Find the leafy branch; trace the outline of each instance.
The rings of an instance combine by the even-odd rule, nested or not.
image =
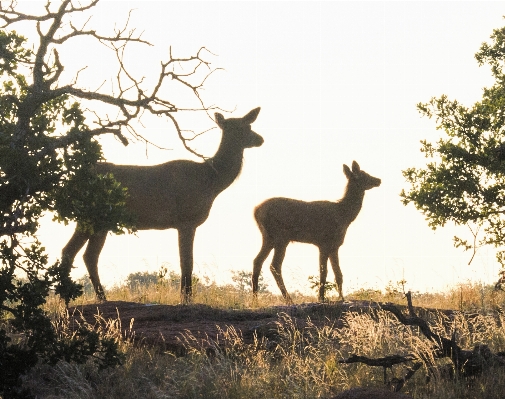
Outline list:
[[[421,115],[435,120],[437,130],[441,130],[441,138],[435,143],[430,143],[425,140],[421,141],[421,151],[429,161],[424,168],[408,168],[402,172],[410,189],[400,191],[400,196],[404,205],[412,204],[425,216],[429,226],[434,229],[441,227],[450,222],[458,226],[469,226],[472,237],[471,241],[454,237],[454,246],[473,251],[470,263],[474,258],[479,247],[486,245],[491,245],[497,248],[497,261],[505,268],[503,249],[505,238],[505,114],[502,107],[505,102],[505,80],[503,75],[505,35],[505,27],[493,32],[491,45],[485,42],[475,56],[480,65],[489,64],[496,83],[492,87],[483,89],[482,99],[468,108],[456,100],[450,100],[447,95],[431,98],[427,103],[420,103],[416,106]],[[478,239],[480,233],[482,238]]]

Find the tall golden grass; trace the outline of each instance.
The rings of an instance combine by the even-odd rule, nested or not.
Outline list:
[[[428,368],[445,363],[433,357],[433,343],[426,340],[415,328],[404,326],[389,312],[378,309],[368,311],[343,314],[343,327],[336,328],[337,320],[328,320],[326,327],[317,327],[308,319],[301,328],[295,319],[283,312],[278,315],[276,340],[258,339],[253,343],[246,344],[239,332],[230,327],[221,331],[219,343],[209,339],[202,344],[189,331],[180,335],[187,350],[186,356],[178,357],[170,353],[161,353],[155,348],[134,346],[127,336],[122,335],[118,320],[101,321],[102,333],[115,337],[120,344],[125,356],[123,365],[114,369],[100,370],[91,362],[81,365],[60,362],[55,367],[39,366],[25,377],[25,385],[38,398],[214,398],[246,399],[273,398],[329,398],[352,386],[383,386],[383,369],[370,367],[362,364],[340,364],[339,360],[354,354],[371,357],[412,354],[424,365],[402,390],[416,398],[453,399],[502,398],[505,387],[505,369],[498,369],[472,380],[448,380],[439,375],[428,374]],[[431,314],[430,322],[434,330],[447,336],[456,331],[458,345],[469,350],[477,343],[487,344],[494,352],[505,351],[505,321],[501,311],[505,301],[505,293],[477,284],[466,284],[438,294],[413,294],[414,305],[434,309],[453,309],[458,311],[450,318],[441,312]],[[195,296],[195,302],[228,309],[252,307],[266,307],[283,304],[282,297],[268,293],[260,295],[258,302],[253,304],[250,291],[233,287],[212,284],[198,285]],[[152,284],[139,288],[116,287],[108,291],[108,299],[115,300],[176,304],[180,301],[179,288],[165,284]],[[347,296],[350,300],[405,303],[401,290],[388,287],[383,291],[358,291]],[[47,307],[56,315],[64,310],[57,298],[52,298]],[[401,377],[406,371],[405,366],[398,365],[388,372],[388,378]],[[294,303],[313,302],[317,298],[298,294],[293,296]],[[95,301],[93,295],[85,295],[74,304],[91,303]]]

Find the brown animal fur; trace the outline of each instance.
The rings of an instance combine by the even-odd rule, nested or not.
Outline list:
[[[263,263],[273,248],[274,253],[270,269],[282,294],[288,303],[292,302],[283,282],[281,269],[287,245],[292,241],[315,244],[319,249],[320,281],[319,300],[324,302],[324,287],[327,275],[327,262],[329,257],[333,269],[340,297],[343,301],[342,284],[342,275],[339,264],[338,255],[338,249],[343,243],[347,229],[351,222],[355,220],[362,206],[365,191],[381,184],[381,180],[361,170],[358,164],[353,160],[352,172],[346,164],[343,169],[348,181],[344,197],[337,202],[323,201],[306,202],[287,198],[270,198],[255,208],[254,215],[262,235],[263,241],[261,249],[254,261],[252,281],[253,293],[257,295],[258,287],[258,279]]]
[[[212,205],[217,195],[229,186],[239,174],[241,169],[244,149],[261,146],[264,138],[251,130],[251,125],[257,118],[260,108],[256,108],[243,117],[226,119],[219,113],[215,113],[216,123],[222,130],[222,137],[220,145],[214,157],[202,163],[185,160],[177,160],[152,166],[117,165],[109,163],[97,163],[97,172],[102,173],[112,173],[116,179],[128,188],[127,207],[135,217],[137,230],[176,228],[178,232],[181,273],[181,292],[184,301],[189,300],[192,293],[193,245],[196,228],[207,219]],[[88,242],[84,255],[84,260],[96,293],[100,300],[106,299],[98,274],[98,259],[106,239],[107,231],[98,232],[92,235],[77,228],[70,240],[62,251],[62,261],[67,262],[70,268],[77,253]]]

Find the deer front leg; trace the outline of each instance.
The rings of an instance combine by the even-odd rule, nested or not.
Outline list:
[[[329,258],[335,275],[335,280],[338,288],[339,296],[342,301],[344,301],[343,291],[342,287],[343,283],[343,276],[339,265],[338,252],[338,248],[337,250],[331,253],[330,254]]]
[[[293,304],[292,300],[287,291],[285,287],[281,272],[282,264],[285,255],[287,244],[283,244],[275,247],[272,262],[270,269],[277,284],[285,300],[289,304]]]
[[[319,300],[320,302],[324,302],[325,298],[325,288],[328,270],[327,271],[328,253],[324,250],[320,249],[319,258],[320,283],[319,292]]]
[[[253,263],[252,286],[253,294],[256,298],[258,291],[258,282],[260,273],[264,262],[268,256],[273,247],[270,243],[269,244],[264,236],[263,241],[260,251],[254,260]]]
[[[107,235],[108,231],[96,233],[90,236],[89,241],[83,256],[84,262],[87,268],[89,276],[94,288],[97,298],[101,301],[106,301],[106,296],[103,288],[100,281],[98,271],[98,262],[101,251],[103,248]]]
[[[182,303],[187,303],[191,302],[192,294],[192,282],[193,260],[193,247],[196,227],[191,226],[178,229],[179,249],[181,272],[181,299]]]

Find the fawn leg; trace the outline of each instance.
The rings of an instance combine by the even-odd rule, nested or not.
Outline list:
[[[260,251],[254,260],[253,264],[252,285],[253,295],[257,297],[258,287],[258,281],[262,266],[264,262],[268,256],[273,247],[263,235],[263,242]]]
[[[108,231],[100,232],[94,234],[89,237],[89,241],[83,256],[84,262],[87,268],[89,276],[93,285],[95,292],[97,296],[100,301],[106,301],[106,297],[102,286],[99,278],[98,269],[98,261],[100,254],[105,242]]]
[[[282,264],[286,251],[287,243],[279,244],[274,247],[274,253],[270,269],[277,284],[281,292],[287,303],[293,303],[285,287],[281,272]]]
[[[333,269],[335,275],[335,279],[338,289],[340,298],[343,302],[344,298],[342,288],[343,281],[343,277],[339,264],[338,253],[338,249],[334,252],[330,253],[329,259]]]
[[[192,293],[192,282],[193,260],[193,247],[196,227],[190,226],[177,229],[178,230],[179,249],[181,272],[181,297],[182,303],[187,303],[191,301]]]
[[[323,250],[320,247],[319,254],[319,263],[320,279],[319,296],[319,300],[320,302],[324,302],[325,296],[325,288],[328,270],[327,269],[328,254],[327,251]]]

